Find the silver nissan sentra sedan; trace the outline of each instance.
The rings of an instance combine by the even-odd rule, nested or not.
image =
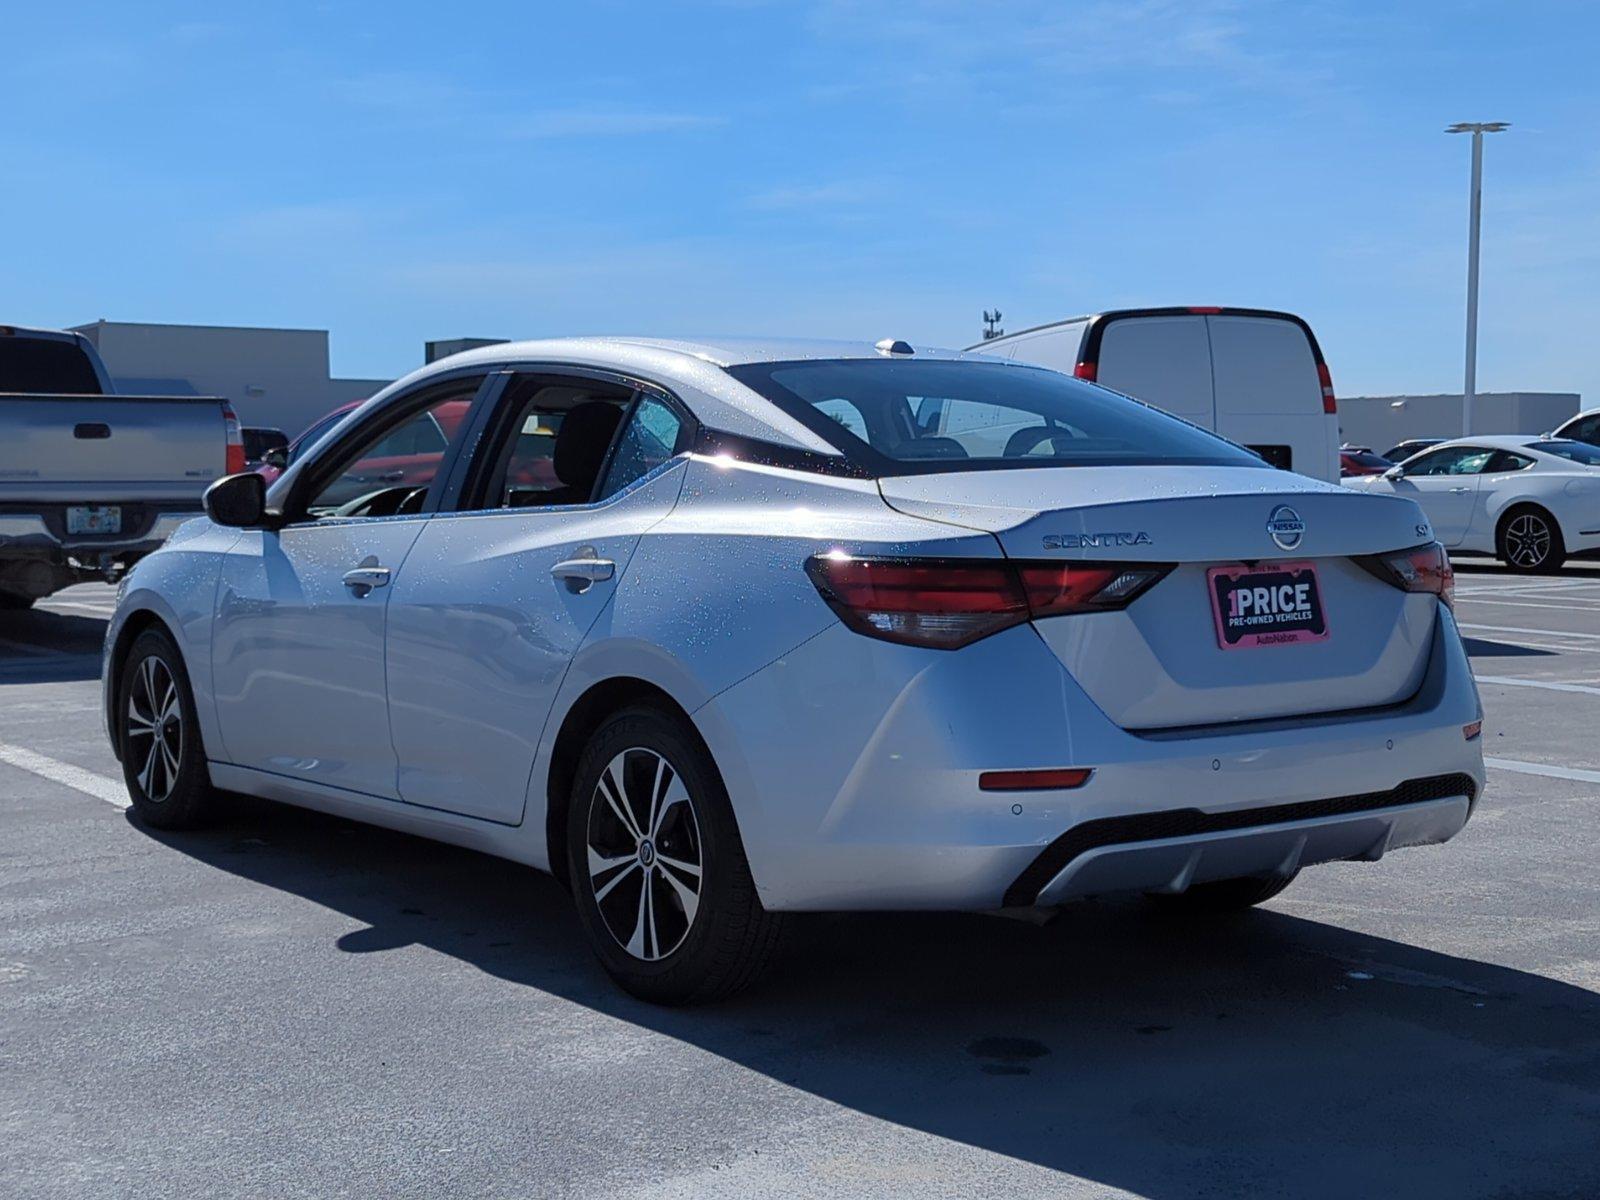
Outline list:
[[[1357,492],[1274,469],[1236,445],[1112,391],[1038,367],[882,341],[866,344],[584,338],[498,345],[438,361],[389,387],[339,423],[269,488],[254,474],[213,484],[206,511],[127,577],[105,647],[105,713],[137,815],[154,827],[200,823],[229,791],[267,797],[479,849],[551,871],[568,886],[599,961],[624,989],[659,1003],[723,996],[756,975],[793,910],[1047,910],[1084,896],[1127,891],[1200,911],[1250,905],[1279,893],[1304,866],[1447,840],[1464,826],[1483,788],[1479,700],[1451,611],[1452,569],[1425,516],[1410,499]]]

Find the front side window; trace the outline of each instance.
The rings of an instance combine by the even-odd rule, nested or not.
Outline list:
[[[676,456],[684,424],[666,401],[644,394],[634,410],[618,442],[597,497],[603,499],[620,491]]]
[[[876,475],[914,474],[996,468],[1105,465],[1221,465],[1267,469],[1258,457],[1219,437],[1136,401],[1047,369],[972,360],[922,361],[851,359],[748,364],[729,367],[728,372]],[[860,432],[838,419],[839,405],[848,404],[860,417]]]
[[[1481,473],[1494,454],[1494,450],[1471,447],[1452,447],[1426,454],[1406,464],[1405,474],[1409,476],[1475,475]]]
[[[427,492],[442,468],[451,439],[464,422],[479,383],[474,379],[447,390],[427,404],[369,432],[356,446],[339,454],[341,466],[330,476],[323,476],[315,463],[312,468],[322,478],[305,509],[312,518],[395,515],[420,511]]]

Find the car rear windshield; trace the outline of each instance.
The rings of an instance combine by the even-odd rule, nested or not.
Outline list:
[[[982,469],[1101,465],[1218,465],[1266,467],[1260,458],[1226,440],[1137,401],[1051,370],[1015,364],[953,360],[924,361],[848,359],[747,364],[728,368],[730,374],[804,424],[875,475],[955,472]]]
[[[1600,465],[1600,447],[1581,442],[1565,440],[1546,440],[1530,443],[1530,448],[1586,465]]]
[[[101,387],[93,365],[83,350],[73,341],[34,337],[0,336],[0,392],[60,395],[101,394]]]

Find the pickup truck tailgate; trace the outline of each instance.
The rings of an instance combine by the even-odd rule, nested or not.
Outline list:
[[[0,394],[0,500],[132,500],[198,496],[208,483],[226,472],[226,429],[222,401],[217,398]]]

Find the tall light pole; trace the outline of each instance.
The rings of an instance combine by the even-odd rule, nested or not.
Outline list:
[[[1465,374],[1463,400],[1463,436],[1470,436],[1476,385],[1477,323],[1483,134],[1501,132],[1509,127],[1509,122],[1460,122],[1447,128],[1446,133],[1472,133],[1472,160],[1469,208],[1469,232]]]

